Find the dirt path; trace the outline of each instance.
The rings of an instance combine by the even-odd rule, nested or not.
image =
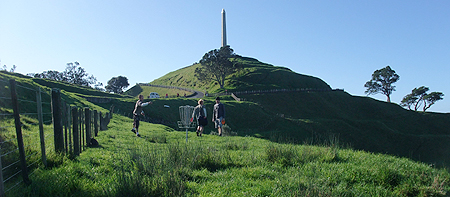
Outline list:
[[[204,93],[203,92],[194,90],[195,92],[192,96],[186,97],[189,98],[203,98],[204,97]]]

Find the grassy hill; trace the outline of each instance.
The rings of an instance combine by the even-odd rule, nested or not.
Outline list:
[[[161,97],[165,97],[166,93],[167,94],[169,98],[176,97],[178,93],[179,96],[184,96],[184,94],[189,95],[193,93],[186,91],[178,89],[172,88],[174,89],[157,87],[145,86],[136,85],[131,88],[127,90],[127,91],[123,94],[132,96],[136,98],[141,94],[145,96],[143,97],[148,97],[151,92],[157,92]]]
[[[34,79],[16,73],[0,72],[1,96],[8,97],[7,80],[13,78],[22,86],[32,89],[39,87],[48,92],[52,88],[62,88],[63,100],[81,107],[87,106],[103,111],[114,105],[116,115],[107,131],[100,133],[99,140],[101,147],[87,150],[77,161],[63,159],[61,166],[53,169],[42,169],[33,175],[33,185],[23,191],[25,196],[48,195],[118,196],[131,193],[137,195],[148,194],[170,196],[182,195],[219,196],[228,195],[319,196],[357,196],[366,194],[381,196],[443,196],[450,190],[448,183],[450,176],[446,170],[438,170],[428,164],[450,167],[449,137],[450,133],[450,114],[408,111],[395,104],[364,97],[353,96],[343,91],[332,91],[326,83],[317,78],[294,73],[288,69],[265,64],[250,58],[239,58],[245,68],[227,79],[226,90],[260,90],[276,88],[317,88],[329,91],[315,91],[263,94],[247,94],[237,95],[246,101],[237,102],[229,96],[221,97],[227,112],[227,128],[241,137],[218,137],[210,134],[203,138],[196,138],[193,133],[189,133],[191,141],[185,146],[185,132],[175,132],[179,118],[178,107],[185,105],[195,106],[198,100],[185,98],[151,99],[153,104],[144,108],[150,122],[159,124],[142,124],[142,138],[135,138],[130,131],[132,121],[130,117],[135,103],[136,97],[109,94],[90,89],[42,79]],[[215,84],[199,84],[192,75],[196,64],[170,73],[151,83],[207,90],[211,92],[222,92]],[[83,97],[94,97],[111,98],[110,102],[97,104],[88,101]],[[211,97],[205,97],[205,104],[210,116],[215,99]],[[24,100],[35,99],[35,95],[24,92],[20,92]],[[205,130],[207,134],[216,131],[210,121]],[[7,111],[11,108],[5,103],[0,102],[1,111]],[[25,102],[20,109],[36,108]],[[1,119],[2,124],[14,124],[9,120]],[[37,126],[29,126],[27,132],[32,132]],[[71,182],[60,184],[69,177]],[[137,87],[137,95],[144,90]],[[405,157],[421,162],[414,162]]]
[[[251,95],[237,95],[248,101],[242,102],[236,102],[230,97],[224,98],[228,115],[227,122],[231,129],[243,137],[247,135],[261,137],[277,141],[285,141],[319,143],[327,140],[331,136],[337,137],[341,142],[358,149],[407,157],[441,166],[450,166],[450,147],[444,145],[450,143],[450,114],[413,112],[402,108],[396,104],[379,101],[366,97],[352,96],[342,91],[326,91],[322,92],[298,92]],[[286,68],[269,65],[252,58],[239,57],[238,60],[245,69],[227,78],[225,89],[232,91],[255,90],[263,90],[279,88],[314,88],[326,90],[331,90],[328,84],[317,78],[295,73]],[[177,86],[202,89],[212,92],[221,92],[217,85],[198,82],[194,76],[195,68],[200,65],[196,64],[170,73],[150,83],[155,84]],[[166,110],[160,104],[148,109],[150,116],[154,118],[163,120],[171,126],[176,129],[177,109]],[[179,106],[183,104],[196,105],[194,100],[190,101],[164,100],[165,104]],[[205,104],[210,112],[214,103],[213,98],[207,98]],[[207,125],[207,131],[213,131],[212,125]],[[170,111],[170,115],[164,113]]]
[[[164,125],[142,123],[140,132],[143,137],[137,138],[129,129],[130,118],[115,115],[111,122],[107,131],[102,131],[96,139],[101,143],[98,148],[89,148],[74,160],[60,158],[59,165],[49,169],[39,168],[30,177],[32,184],[14,192],[9,196],[188,196],[445,196],[450,190],[448,182],[450,175],[448,171],[436,169],[423,163],[418,163],[409,159],[346,149],[335,143],[330,143],[325,146],[317,146],[274,143],[268,140],[249,137],[221,137],[213,135],[195,136],[194,132],[189,132],[189,140],[186,144],[185,132],[178,132]]]
[[[240,71],[227,77],[224,88],[229,91],[263,90],[276,89],[282,89],[309,88],[330,90],[330,86],[318,78],[296,73],[284,67],[278,67],[264,63],[252,58],[238,56],[235,60],[244,68]],[[209,83],[204,83],[197,80],[194,75],[195,73],[195,69],[201,65],[199,64],[195,64],[169,73],[151,82],[151,84],[184,87],[198,90],[207,91],[211,93],[225,91],[220,89],[219,85],[213,82]]]

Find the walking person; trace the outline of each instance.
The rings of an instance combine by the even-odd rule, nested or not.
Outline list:
[[[217,97],[216,100],[216,104],[214,105],[213,112],[213,116],[212,120],[215,124],[215,128],[219,129],[218,130],[219,136],[222,136],[222,128],[225,121],[225,110],[224,106],[220,101],[220,97]]]
[[[191,122],[195,119],[197,120],[198,128],[197,126],[196,134],[201,137],[205,126],[207,125],[207,118],[206,107],[203,105],[205,100],[201,99],[198,101],[198,105],[194,108],[191,120]]]
[[[139,122],[141,118],[145,116],[143,109],[143,107],[147,106],[148,104],[152,104],[152,102],[150,101],[145,103],[143,102],[144,98],[144,96],[143,95],[139,95],[139,100],[136,102],[135,107],[133,113],[133,119],[134,119],[133,123],[133,127],[131,131],[135,132],[136,134],[136,136],[140,137],[138,130],[139,130]]]

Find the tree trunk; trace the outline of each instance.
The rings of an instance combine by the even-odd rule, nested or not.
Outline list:
[[[222,90],[224,87],[225,76],[224,74],[221,78],[220,87]]]

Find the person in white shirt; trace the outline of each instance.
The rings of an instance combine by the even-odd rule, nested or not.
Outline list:
[[[143,107],[153,103],[151,101],[147,102],[144,103],[143,100],[144,100],[144,96],[143,95],[139,95],[139,99],[136,103],[133,113],[133,117],[134,121],[133,122],[133,126],[132,131],[136,133],[136,136],[140,137],[138,130],[139,128],[139,122],[142,117],[145,116],[143,109]]]

